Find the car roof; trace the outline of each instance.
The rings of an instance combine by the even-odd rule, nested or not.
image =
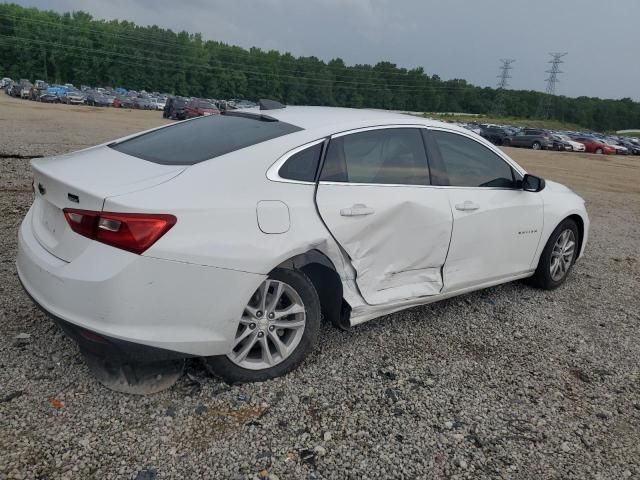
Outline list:
[[[331,130],[335,132],[372,126],[400,124],[441,127],[462,132],[469,132],[465,129],[452,124],[436,121],[404,113],[390,111],[369,109],[359,109],[336,107],[306,106],[287,106],[286,108],[269,110],[259,110],[257,107],[237,110],[239,112],[265,115],[290,124],[298,126],[308,131],[320,131]]]

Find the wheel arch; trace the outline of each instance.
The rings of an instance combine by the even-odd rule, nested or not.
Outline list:
[[[308,251],[294,256],[280,263],[276,268],[285,269],[300,270],[309,278],[317,292],[320,300],[322,313],[335,327],[345,330],[349,328],[350,324],[349,320],[351,308],[343,297],[343,286],[342,281],[332,261],[323,253],[315,248]]]
[[[576,259],[580,257],[582,253],[582,247],[584,238],[585,230],[585,224],[584,220],[580,215],[576,214],[572,214],[561,221],[569,219],[574,220],[578,228],[577,252],[578,252]]]

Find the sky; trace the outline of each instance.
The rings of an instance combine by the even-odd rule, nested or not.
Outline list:
[[[181,0],[12,0],[21,5],[62,12],[83,10],[100,19],[122,19],[145,25],[156,25],[176,31],[201,32],[204,38],[249,48],[254,46],[267,50],[273,49],[299,56],[315,56],[326,61],[340,56],[348,65],[389,61],[406,68],[422,66],[429,75],[438,74],[442,79],[461,78],[479,86],[496,86],[501,58],[515,58],[509,88],[545,91],[549,52],[567,52],[556,90],[561,95],[640,99],[640,0]]]

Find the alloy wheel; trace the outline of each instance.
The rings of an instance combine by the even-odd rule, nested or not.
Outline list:
[[[235,364],[243,368],[254,370],[267,369],[282,362],[293,353],[303,337],[306,321],[306,313],[305,306],[300,296],[292,286],[278,280],[266,279],[256,291],[245,308],[236,333],[232,351],[226,356]]]
[[[553,281],[558,282],[566,275],[570,268],[573,260],[576,245],[574,232],[570,229],[565,229],[559,236],[554,245],[551,255],[550,270],[550,274]]]

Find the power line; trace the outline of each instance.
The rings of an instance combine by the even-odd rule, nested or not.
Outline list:
[[[144,43],[164,47],[169,47],[175,49],[190,49],[190,45],[159,40],[152,35],[143,33],[130,34],[111,32],[85,26],[79,26],[66,24],[61,22],[57,22],[34,19],[7,14],[0,12],[0,17],[10,18],[15,20],[71,29],[84,33],[93,33],[104,36],[109,36],[129,40],[140,41]],[[312,61],[310,57],[295,57],[291,55],[294,60],[314,66],[318,63],[322,64],[332,70],[344,70],[350,72],[354,71],[362,73],[380,72],[375,70],[375,66],[357,64],[350,66],[340,66],[332,65],[317,58],[317,63]],[[244,56],[252,59],[256,59],[256,55],[242,47],[232,45],[228,45],[218,41],[212,40],[208,40],[203,42],[218,43],[221,47],[221,56],[231,55],[236,56]],[[409,77],[414,70],[407,70],[404,72],[382,72],[386,75]],[[162,54],[174,56],[179,58],[183,56],[178,53],[174,53],[163,51]],[[162,29],[163,34],[172,34],[178,36],[174,31]],[[286,59],[285,54],[278,53],[280,59]],[[288,73],[296,74],[300,72],[288,70]],[[269,52],[260,51],[267,56]],[[429,76],[425,72],[423,75]]]
[[[500,59],[501,64],[500,68],[500,72],[497,76],[499,80],[497,85],[497,89],[493,111],[497,116],[503,116],[505,113],[505,98],[504,91],[508,86],[508,81],[511,77],[510,72],[513,68],[511,65],[517,60],[513,59]]]
[[[292,76],[271,72],[251,70],[231,69],[209,65],[203,65],[183,61],[177,62],[161,59],[145,58],[144,60],[151,62],[151,66],[155,67],[159,64],[169,65],[175,68],[182,68],[186,67],[207,72],[217,71],[228,72],[237,72],[249,75],[254,75],[279,79],[285,79],[291,83],[300,85],[302,81],[317,87],[332,87],[355,90],[384,91],[395,89],[403,93],[419,93],[433,91],[451,93],[461,90],[466,86],[444,85],[429,85],[422,87],[418,87],[401,84],[387,84],[306,77],[302,75]],[[107,61],[141,68],[139,56],[79,46],[49,42],[49,41],[0,34],[0,40],[23,42],[39,45],[45,45],[49,48],[57,48],[64,51],[71,50],[85,51],[89,53],[135,60],[137,62],[128,62],[115,58],[108,58]],[[468,86],[472,89],[477,87]]]
[[[554,52],[548,54],[553,58],[547,63],[550,63],[552,67],[544,72],[550,75],[545,80],[547,83],[545,92],[546,94],[541,98],[539,108],[539,116],[546,119],[551,118],[554,107],[554,100],[553,98],[556,94],[556,84],[559,83],[558,74],[563,73],[560,69],[560,65],[565,62],[561,59],[567,55],[568,55],[568,52]]]

